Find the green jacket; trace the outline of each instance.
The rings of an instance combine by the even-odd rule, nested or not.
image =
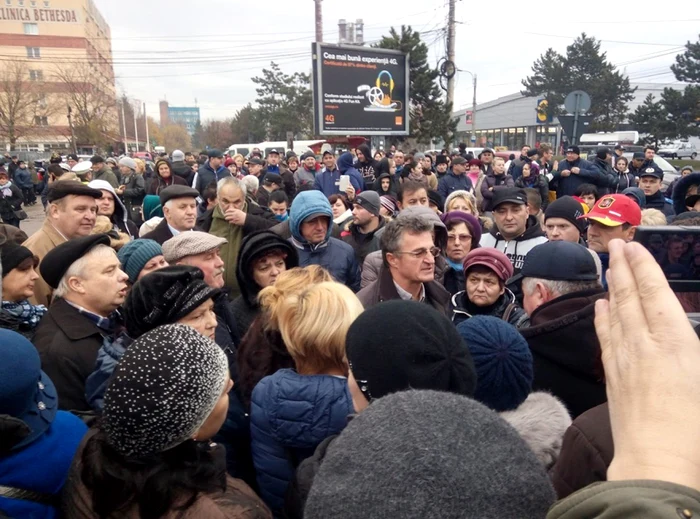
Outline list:
[[[119,187],[119,183],[117,177],[109,166],[104,165],[99,171],[93,174],[93,180],[102,180],[107,181],[110,185],[116,189]]]
[[[633,518],[656,519],[700,519],[700,492],[691,488],[662,481],[638,480],[634,481],[604,482],[593,484],[556,503],[550,510],[546,519],[626,519]]]

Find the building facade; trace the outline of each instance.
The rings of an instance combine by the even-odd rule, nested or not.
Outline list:
[[[109,140],[116,135],[118,141],[116,100],[110,28],[92,0],[0,0],[0,73],[1,81],[0,106],[0,145],[6,150],[48,152],[92,148],[94,143],[81,141],[95,136],[95,140]],[[10,114],[8,108],[13,99],[17,108]],[[69,106],[73,130],[69,122]]]
[[[194,134],[197,126],[200,122],[200,111],[199,107],[170,107],[167,101],[159,101],[161,127],[170,123],[182,125],[185,127],[191,138]]]
[[[558,150],[562,139],[561,127],[556,117],[548,120],[538,109],[538,105],[544,100],[536,97],[526,97],[519,93],[514,93],[476,106],[476,131],[473,130],[472,119],[472,108],[462,109],[452,114],[459,119],[457,130],[459,141],[472,142],[474,147],[490,146],[510,150],[518,150],[525,144],[534,145],[547,142]],[[638,83],[630,85],[637,88],[634,94],[634,98],[628,105],[630,113],[643,103],[647,95],[651,93],[658,99],[666,87],[683,90],[683,86],[671,84]]]

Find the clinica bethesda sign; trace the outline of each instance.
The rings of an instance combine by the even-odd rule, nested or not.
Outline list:
[[[75,9],[50,9],[28,8],[16,8],[4,7],[0,9],[0,21],[15,21],[41,23],[42,22],[69,23],[78,23],[78,16]]]

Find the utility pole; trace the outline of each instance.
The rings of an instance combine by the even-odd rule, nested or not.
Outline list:
[[[125,148],[123,153],[128,154],[128,144],[126,128],[125,114],[124,110],[125,96],[121,101],[121,111],[123,127],[124,146]]]
[[[72,109],[70,105],[67,105],[67,111],[68,109],[67,118],[68,118],[69,126],[71,134],[71,148],[74,154],[77,154],[76,146],[76,142],[75,138],[74,129],[72,122]]]
[[[136,149],[137,152],[140,151],[139,146],[138,132],[137,123],[137,117],[136,110],[133,106],[132,108],[133,112],[134,126],[135,133]]]
[[[148,122],[146,112],[146,105],[144,101],[143,103],[143,108],[145,125],[146,133],[146,143],[145,150],[146,152],[150,152],[150,142],[149,133]],[[195,101],[195,106],[196,104],[196,99]]]
[[[455,8],[456,0],[449,0],[448,22],[447,45],[447,60],[456,66],[455,59],[455,36],[456,32],[455,27]],[[454,101],[455,78],[456,74],[452,74],[452,78],[448,76],[447,89],[447,103],[453,105]]]
[[[476,139],[476,103],[477,81],[477,75],[473,73],[473,92],[472,115],[472,133]]]
[[[322,11],[322,0],[314,0],[315,4],[315,22],[316,42],[323,42],[323,34]]]

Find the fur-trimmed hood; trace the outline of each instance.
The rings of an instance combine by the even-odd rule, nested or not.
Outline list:
[[[564,434],[572,421],[564,404],[554,396],[546,392],[533,392],[528,397],[517,409],[500,413],[501,417],[505,419],[520,435],[530,447],[547,469],[554,465],[560,453]]]
[[[679,178],[673,191],[672,196],[674,210],[677,215],[687,211],[685,204],[686,193],[691,185],[700,185],[700,173],[691,173],[687,175]]]

